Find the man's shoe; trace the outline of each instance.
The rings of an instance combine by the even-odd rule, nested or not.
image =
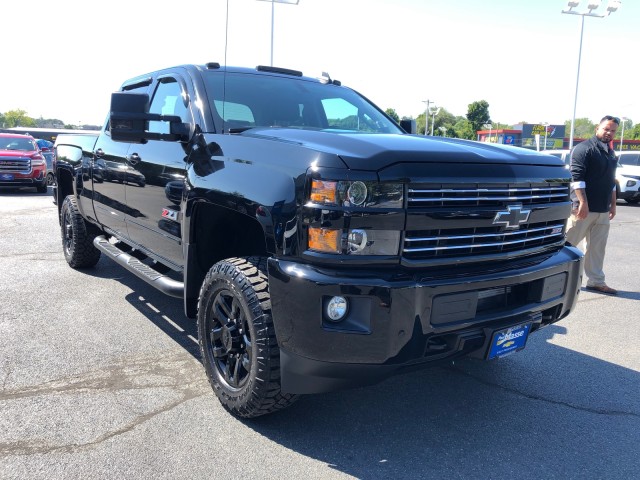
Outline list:
[[[610,287],[605,284],[606,285],[594,286],[587,285],[586,290],[592,291],[605,294],[612,295],[617,295],[618,291],[617,290]]]

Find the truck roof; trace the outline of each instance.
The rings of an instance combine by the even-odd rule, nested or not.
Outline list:
[[[331,83],[335,85],[341,85],[340,81],[332,79],[326,72],[322,72],[322,77],[316,77],[306,76],[300,71],[286,68],[269,66],[259,65],[254,68],[233,66],[223,66],[216,62],[209,62],[205,64],[185,64],[150,72],[128,79],[122,85],[123,88],[128,88],[146,83],[151,83],[151,77],[161,72],[179,69],[202,71],[214,70],[218,70],[222,72],[251,74],[260,75],[268,75],[289,76],[298,77],[304,80],[322,83]]]

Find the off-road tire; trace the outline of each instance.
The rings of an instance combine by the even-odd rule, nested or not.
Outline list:
[[[297,400],[298,395],[281,393],[280,379],[279,350],[272,321],[270,297],[266,272],[266,259],[261,257],[231,258],[219,262],[211,267],[201,287],[198,304],[197,326],[202,361],[213,389],[224,408],[237,417],[250,418],[268,414],[285,408]]]
[[[61,231],[63,250],[64,255],[67,262],[72,268],[89,268],[95,266],[99,260],[101,253],[92,243],[97,233],[93,231],[93,228],[86,223],[79,211],[77,206],[76,199],[72,196],[68,196],[64,199],[61,209]]]

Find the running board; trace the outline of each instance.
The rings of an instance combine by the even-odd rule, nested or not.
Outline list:
[[[160,273],[144,263],[125,252],[109,242],[104,236],[96,236],[93,242],[95,247],[132,273],[167,295],[178,298],[183,298],[184,294],[184,283],[180,282]]]

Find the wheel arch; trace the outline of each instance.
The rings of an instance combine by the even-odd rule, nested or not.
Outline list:
[[[185,314],[190,318],[195,318],[197,313],[197,304],[199,291],[207,273],[214,264],[221,260],[232,257],[246,257],[253,256],[266,257],[274,253],[267,245],[267,236],[262,224],[258,220],[238,211],[216,205],[209,202],[199,201],[186,211],[191,211],[186,225],[185,252],[185,297]]]
[[[56,194],[56,203],[58,211],[59,221],[62,205],[65,198],[69,195],[74,195],[75,193],[73,186],[73,175],[68,169],[58,168],[56,174],[56,181],[57,185]]]

